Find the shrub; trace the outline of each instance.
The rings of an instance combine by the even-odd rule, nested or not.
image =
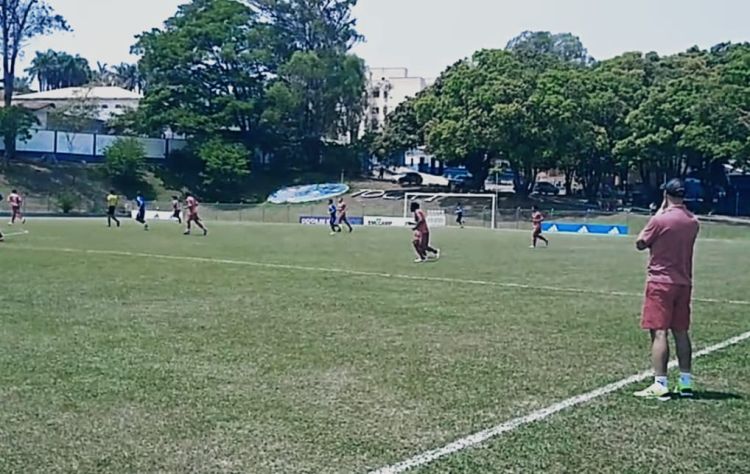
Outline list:
[[[64,192],[57,197],[57,203],[59,208],[64,214],[68,214],[79,206],[81,202],[81,198],[77,194],[70,192]]]
[[[134,138],[119,138],[105,150],[105,155],[106,169],[109,176],[115,181],[121,184],[129,184],[141,182],[145,166],[145,151],[140,141]]]

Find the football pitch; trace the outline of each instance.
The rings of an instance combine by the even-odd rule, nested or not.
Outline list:
[[[12,234],[0,248],[3,287],[0,315],[0,473],[365,473],[369,472],[462,473],[528,472],[701,473],[749,472],[750,468],[750,338],[712,349],[696,362],[697,399],[645,402],[631,396],[638,382],[596,392],[649,368],[647,336],[638,329],[646,256],[635,251],[632,238],[551,235],[551,248],[530,250],[527,232],[435,229],[432,240],[444,252],[441,261],[415,266],[409,229],[356,229],[353,235],[330,236],[324,227],[211,223],[209,237],[183,237],[178,224],[156,223],[149,233],[130,221],[120,229],[107,229],[103,220],[37,220],[21,228],[3,228]],[[709,348],[750,332],[750,230],[717,227],[697,244],[693,335],[696,349]],[[498,436],[470,437],[499,426]],[[582,394],[585,402],[559,407]],[[436,451],[458,441],[459,449]]]

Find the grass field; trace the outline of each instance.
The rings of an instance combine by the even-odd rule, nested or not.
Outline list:
[[[160,223],[150,233],[129,222],[121,229],[107,229],[102,220],[29,222],[27,235],[13,235],[0,248],[4,287],[0,316],[0,473],[173,473],[196,472],[257,473],[363,473],[387,466],[463,437],[648,369],[647,340],[638,327],[646,255],[635,253],[632,238],[554,236],[551,248],[529,251],[527,233],[448,229],[434,231],[434,242],[444,250],[441,262],[414,266],[408,229],[359,229],[352,235],[329,236],[324,228],[277,225],[214,224],[208,237],[183,237],[177,224]],[[644,402],[632,398],[633,385],[413,470],[419,473],[567,472],[660,473],[748,472],[750,468],[750,345],[750,340],[706,356],[695,363],[699,395],[694,401]],[[695,344],[701,348],[750,331],[750,230],[728,227],[699,242],[696,260]]]

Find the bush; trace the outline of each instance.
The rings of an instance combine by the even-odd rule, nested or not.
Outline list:
[[[204,167],[202,175],[204,187],[209,194],[219,196],[236,190],[250,172],[248,165],[248,150],[240,143],[228,143],[219,139],[213,139],[199,146],[198,155],[202,162]]]
[[[78,195],[71,192],[64,192],[57,197],[57,203],[60,210],[65,214],[67,214],[78,207],[81,203],[81,199]]]
[[[107,173],[112,179],[120,184],[127,185],[141,182],[145,166],[145,151],[140,141],[134,138],[121,138],[117,140],[105,150],[105,160]]]

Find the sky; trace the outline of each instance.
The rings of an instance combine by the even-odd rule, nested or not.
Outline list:
[[[669,54],[685,50],[694,45],[706,47],[725,41],[750,41],[750,1],[746,0],[360,0],[355,12],[359,30],[367,39],[354,50],[373,67],[407,67],[413,75],[435,77],[449,65],[479,49],[504,47],[508,40],[525,30],[540,30],[556,32],[571,32],[579,36],[595,59],[606,59],[627,51],[655,51],[661,54]],[[94,68],[97,61],[111,64],[135,60],[128,51],[138,33],[161,25],[184,0],[47,0],[69,22],[75,31],[34,40],[27,49],[21,66],[26,67],[36,50],[57,49],[86,57]]]

